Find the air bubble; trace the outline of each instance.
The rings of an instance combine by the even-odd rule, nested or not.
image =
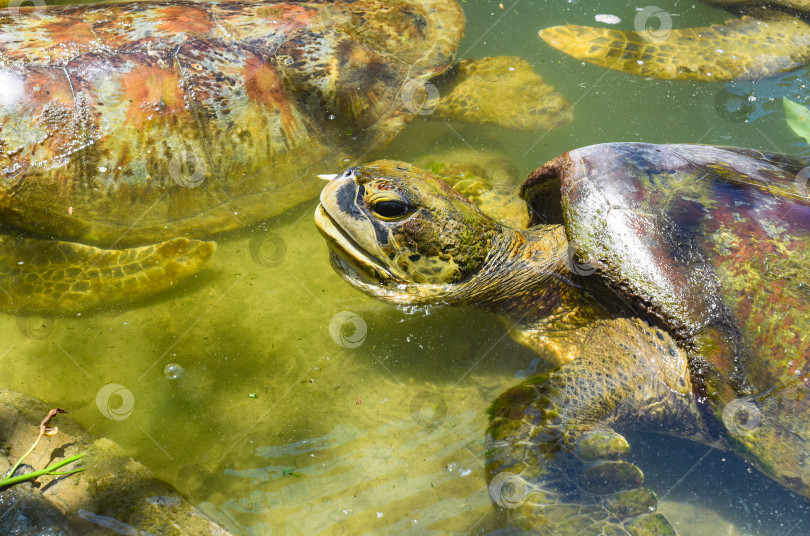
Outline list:
[[[163,368],[164,375],[167,379],[171,380],[175,380],[179,378],[183,374],[184,370],[181,366],[175,363],[169,363]]]

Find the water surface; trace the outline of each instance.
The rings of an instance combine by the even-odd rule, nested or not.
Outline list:
[[[314,199],[260,226],[219,238],[218,253],[201,274],[175,292],[132,309],[75,318],[48,320],[5,317],[0,322],[0,383],[65,408],[94,434],[111,438],[238,535],[287,534],[496,534],[483,469],[485,408],[502,390],[543,367],[532,353],[512,342],[496,318],[475,311],[451,309],[399,310],[364,297],[343,283],[329,266],[326,248],[312,222]],[[468,18],[467,35],[459,48],[461,59],[510,54],[524,57],[575,106],[573,123],[552,132],[522,133],[417,118],[380,156],[410,160],[429,150],[494,151],[517,164],[521,176],[569,148],[610,141],[685,142],[742,146],[799,154],[808,148],[785,124],[780,98],[805,100],[806,68],[779,79],[757,83],[711,84],[646,80],[580,63],[550,48],[537,37],[538,29],[567,22],[594,25],[597,13],[621,17],[620,28],[632,29],[638,6],[620,1],[578,2],[529,0],[467,1],[462,3]],[[810,519],[807,500],[785,492],[732,455],[685,442],[638,435],[632,438],[637,460],[683,534],[800,534]],[[659,1],[676,26],[722,22],[730,15],[694,2]],[[748,122],[732,113],[740,104],[731,94],[753,104]],[[118,385],[108,400],[97,401],[99,390],[110,383]],[[163,369],[172,362],[183,369],[175,379],[167,377]]]

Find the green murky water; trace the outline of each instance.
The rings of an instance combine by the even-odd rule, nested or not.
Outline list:
[[[109,437],[191,498],[236,534],[485,534],[495,531],[483,469],[485,409],[496,395],[539,366],[533,354],[511,341],[497,320],[480,312],[459,310],[399,310],[365,298],[344,284],[329,267],[325,245],[312,224],[313,200],[263,225],[221,238],[216,256],[200,275],[177,291],[134,309],[107,312],[84,318],[48,320],[7,317],[0,319],[0,383],[65,408],[94,434]],[[615,14],[623,20],[618,27],[632,29],[637,7],[628,2],[505,1],[464,1],[468,22],[467,36],[459,49],[463,59],[505,54],[523,56],[575,106],[574,122],[554,132],[527,134],[416,119],[380,156],[410,160],[427,151],[441,149],[473,150],[494,149],[516,163],[522,175],[556,155],[574,147],[609,141],[690,142],[744,146],[791,153],[808,150],[784,123],[780,97],[802,100],[807,68],[776,81],[731,85],[648,81],[580,63],[553,50],[537,37],[537,29],[567,22],[594,25],[595,14]],[[808,501],[781,490],[731,455],[668,439],[637,437],[633,446],[650,485],[665,499],[662,509],[676,519],[683,534],[800,534],[810,519]],[[729,15],[696,3],[658,0],[657,5],[672,15],[675,26],[723,22]],[[742,123],[734,113],[742,102],[756,119]],[[163,369],[173,362],[184,369],[177,379],[167,378]],[[717,511],[722,520],[694,507]]]

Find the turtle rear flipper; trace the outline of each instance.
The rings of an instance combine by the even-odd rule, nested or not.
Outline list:
[[[154,245],[118,250],[107,250],[70,242],[24,238],[5,237],[0,239],[0,309],[12,313],[55,314],[69,314],[132,302],[171,288],[198,271],[216,249],[213,242],[177,238]]]
[[[735,79],[750,79],[773,76],[798,68],[810,61],[810,25],[790,15],[771,12],[765,19],[746,16],[728,21],[724,24],[705,27],[637,32],[569,25],[548,28],[540,31],[540,37],[550,45],[576,58],[608,68],[642,76],[665,79],[713,81],[729,81]]]
[[[435,117],[478,123],[492,124],[507,128],[530,130],[547,130],[560,127],[572,120],[572,106],[539,76],[525,60],[517,57],[489,57],[484,59],[462,61],[439,81],[441,97],[436,108]]]

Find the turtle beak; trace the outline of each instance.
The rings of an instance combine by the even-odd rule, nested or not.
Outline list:
[[[324,174],[318,175],[318,178],[325,181],[330,182],[340,177],[344,177],[346,178],[353,179],[356,175],[359,169],[360,168],[355,167],[351,167],[342,173],[338,174]]]
[[[381,265],[350,237],[330,215],[323,205],[319,204],[315,212],[315,225],[327,242],[330,250],[330,261],[335,270],[352,284],[371,282],[377,284],[394,279],[387,269]]]
[[[328,184],[321,190],[320,199],[321,204],[332,218],[343,221],[347,220],[357,222],[363,222],[367,220],[366,216],[358,206],[358,198],[360,194],[354,175],[343,173],[330,180]]]
[[[320,203],[315,212],[315,224],[326,240],[334,254],[333,263],[341,259],[340,266],[335,266],[339,272],[347,272],[345,264],[350,264],[354,270],[365,276],[364,279],[378,282],[396,279],[379,260],[384,254],[376,241],[377,235],[373,224],[358,205],[358,200],[362,195],[362,190],[355,180],[356,170],[349,170],[329,182],[323,189],[320,196]]]

